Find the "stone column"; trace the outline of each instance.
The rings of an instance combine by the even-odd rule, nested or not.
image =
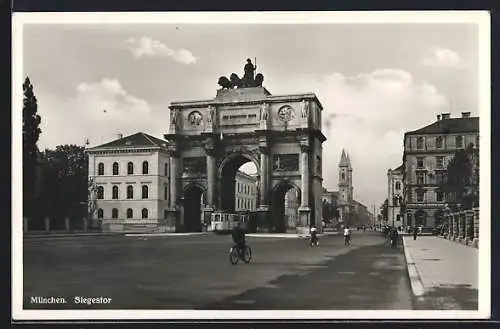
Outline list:
[[[45,219],[45,230],[46,232],[50,232],[50,220],[47,216]]]
[[[473,209],[474,213],[474,236],[473,243],[474,247],[478,248],[479,244],[479,224],[480,226],[479,219],[479,214],[480,216],[479,208],[475,208]]]
[[[267,226],[269,223],[269,205],[267,196],[269,187],[269,148],[266,140],[259,141],[260,157],[260,179],[259,186],[260,190],[259,197],[259,206],[257,210],[257,214],[258,222],[261,228]],[[272,229],[269,226],[268,229]]]
[[[458,241],[461,242],[462,242],[464,235],[464,219],[465,219],[464,215],[465,215],[463,211],[461,211],[457,213],[458,219]]]
[[[216,180],[216,161],[213,148],[205,148],[207,154],[206,158],[207,166],[207,205],[207,209],[214,209],[214,195]]]
[[[453,221],[452,226],[453,224],[452,240],[455,240],[457,238],[458,234],[458,229],[457,225],[458,225],[457,221],[458,213],[453,213],[452,215],[453,217]]]
[[[473,216],[474,214],[472,210],[467,210],[465,213],[465,244],[470,244],[472,240],[473,226]]]
[[[308,233],[310,225],[310,218],[311,210],[309,202],[310,175],[309,164],[309,145],[308,141],[301,141],[300,145],[301,149],[300,169],[301,175],[301,204],[298,210],[299,212],[299,225],[297,225],[297,229],[298,233]]]
[[[167,212],[167,225],[170,224],[170,226],[176,228],[173,230],[177,231],[178,229],[178,195],[177,189],[178,185],[178,181],[179,175],[178,176],[179,166],[178,164],[179,160],[179,155],[175,145],[171,145],[169,148],[170,162],[170,175],[169,179],[170,185],[170,203],[169,208],[170,208]]]
[[[70,231],[70,221],[69,217],[65,217],[65,230],[68,234]]]

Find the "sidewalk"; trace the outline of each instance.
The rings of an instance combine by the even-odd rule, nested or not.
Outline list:
[[[477,308],[478,274],[478,250],[448,240],[433,236],[420,236],[415,240],[411,237],[404,236],[403,240],[405,256],[411,285],[413,293],[421,301],[427,299],[428,304],[432,304],[434,308],[452,309]]]
[[[50,238],[54,238],[77,237],[84,237],[101,236],[120,235],[124,234],[120,232],[75,232],[71,233],[67,232],[47,232],[39,231],[41,232],[32,231],[23,234],[23,239],[27,239]]]

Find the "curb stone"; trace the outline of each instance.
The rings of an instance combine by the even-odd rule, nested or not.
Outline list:
[[[408,250],[406,240],[403,236],[403,244],[405,259],[407,266],[408,274],[410,281],[412,291],[415,297],[422,297],[425,292],[425,288],[422,281],[421,276],[413,259],[411,254]]]

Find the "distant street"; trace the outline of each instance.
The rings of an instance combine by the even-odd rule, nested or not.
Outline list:
[[[231,236],[204,235],[149,237],[145,240],[134,237],[119,236],[62,238],[24,241],[24,308],[84,308],[89,306],[72,304],[74,296],[113,298],[110,304],[96,304],[91,308],[122,309],[337,309],[369,309],[373,310],[396,309],[413,309],[412,299],[402,249],[394,250],[387,247],[379,233],[354,233],[352,246],[344,247],[342,235],[322,237],[318,248],[309,248],[306,239],[257,237],[246,238],[253,251],[252,264],[239,263],[231,266],[228,256],[228,250],[231,245]],[[68,304],[49,305],[31,304],[30,299],[35,296],[64,297]]]

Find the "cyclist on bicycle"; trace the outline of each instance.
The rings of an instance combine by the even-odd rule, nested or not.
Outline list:
[[[344,232],[345,244],[346,244],[350,243],[351,236],[351,232],[348,225],[344,228]]]
[[[245,232],[241,224],[241,222],[238,222],[236,226],[233,228],[232,237],[233,241],[235,244],[239,252],[244,251],[246,246],[245,243]]]

